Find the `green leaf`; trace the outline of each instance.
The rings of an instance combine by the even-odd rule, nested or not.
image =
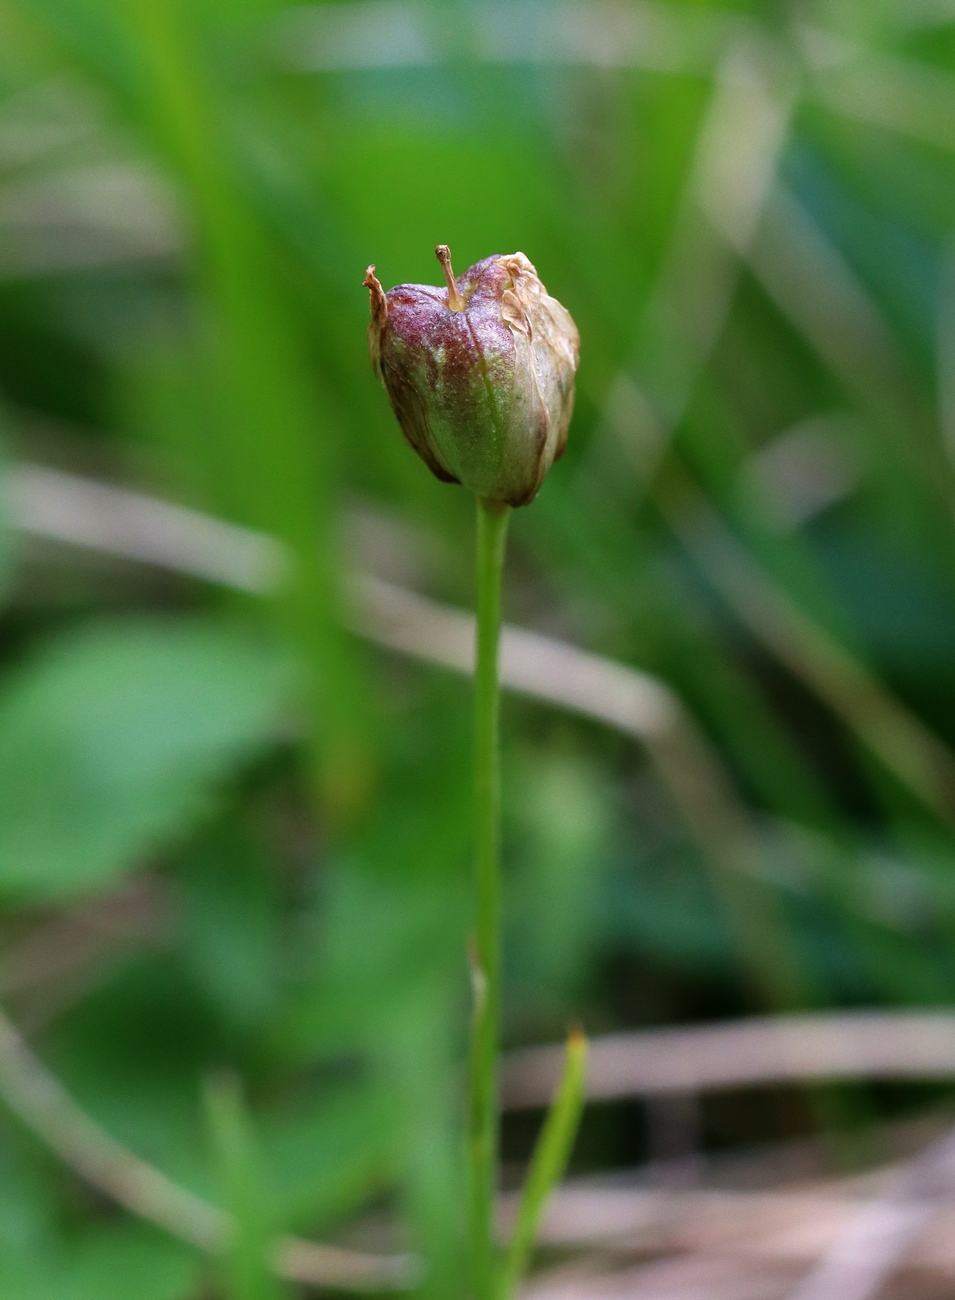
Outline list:
[[[0,1292],[5,1296],[17,1296],[19,1300],[124,1300],[135,1295],[136,1300],[186,1300],[196,1295],[204,1265],[198,1253],[148,1227],[126,1224],[89,1230],[67,1249],[24,1257],[0,1259]]]
[[[290,690],[290,667],[279,653],[238,632],[193,620],[140,620],[104,623],[66,634],[17,671],[0,697],[0,888],[20,896],[63,896],[97,886],[138,863],[165,840],[182,832],[203,812],[217,783],[276,737],[280,706]]]

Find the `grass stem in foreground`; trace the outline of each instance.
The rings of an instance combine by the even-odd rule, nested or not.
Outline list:
[[[531,1258],[537,1231],[551,1193],[563,1176],[576,1135],[584,1102],[587,1041],[580,1029],[571,1032],[568,1041],[563,1074],[536,1144],[524,1185],[502,1273],[497,1300],[514,1300]]]

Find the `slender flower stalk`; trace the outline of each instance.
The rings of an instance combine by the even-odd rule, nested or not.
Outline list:
[[[476,919],[471,959],[474,989],[469,1102],[469,1233],[474,1292],[477,1300],[495,1300],[494,1202],[496,1196],[499,1117],[497,1063],[499,1047],[501,999],[500,900],[501,896],[498,648],[501,618],[501,585],[510,508],[477,499],[477,609],[474,729]]]
[[[474,995],[468,1098],[468,1222],[472,1300],[504,1300],[504,1290],[513,1295],[530,1254],[536,1224],[551,1186],[560,1177],[575,1127],[582,1076],[582,1048],[568,1054],[568,1075],[543,1134],[515,1247],[502,1267],[497,1260],[494,1214],[498,1183],[499,1104],[497,1075],[501,1020],[501,901],[498,647],[501,618],[501,585],[510,508],[531,503],[552,463],[563,453],[572,410],[580,339],[567,309],[548,295],[531,262],[521,253],[486,258],[455,278],[449,248],[441,244],[436,250],[446,286],[399,285],[386,294],[370,266],[364,279],[371,301],[370,355],[407,441],[441,481],[465,485],[477,498],[477,626],[474,729],[475,821],[475,919],[471,961]]]

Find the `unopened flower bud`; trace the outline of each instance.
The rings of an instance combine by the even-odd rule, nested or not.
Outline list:
[[[369,332],[371,354],[405,438],[440,480],[461,483],[482,499],[512,506],[526,505],[535,497],[551,464],[564,452],[574,399],[574,378],[579,356],[579,334],[568,311],[547,293],[532,264],[522,253],[487,257],[455,280],[446,245],[435,250],[447,280],[444,287],[403,284],[385,293],[370,266],[364,282],[370,291],[372,319]]]

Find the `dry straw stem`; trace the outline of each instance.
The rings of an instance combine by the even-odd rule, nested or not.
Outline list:
[[[752,30],[728,43],[722,54],[660,275],[636,333],[631,364],[623,368],[608,390],[594,447],[609,435],[625,454],[644,495],[653,492],[669,447],[729,318],[744,260],[761,227],[797,103],[797,84],[788,60],[770,42],[754,40]],[[810,995],[801,963],[771,892],[740,866],[758,859],[756,829],[734,790],[718,756],[692,717],[680,710],[666,733],[645,743],[703,856],[741,968],[764,1003],[777,1009],[804,1005]]]
[[[22,463],[9,466],[3,479],[10,522],[26,534],[146,564],[253,594],[268,594],[280,583],[287,561],[281,544],[266,535],[148,495],[40,465]],[[667,734],[677,723],[682,708],[670,688],[650,675],[551,638],[505,626],[501,646],[501,676],[504,686],[597,719],[641,741]],[[388,648],[468,674],[474,672],[474,614],[452,608],[370,575],[358,574],[352,578],[353,620],[357,631]]]
[[[566,1184],[554,1194],[539,1234],[541,1245],[566,1250],[598,1249],[619,1265],[620,1257],[640,1253],[718,1254],[752,1262],[772,1262],[805,1269],[825,1259],[865,1215],[871,1225],[880,1218],[884,1225],[890,1212],[888,1185],[906,1175],[897,1168],[857,1178],[819,1181],[807,1187],[749,1190],[714,1188],[667,1190],[643,1186],[625,1187],[579,1181]],[[919,1226],[924,1234],[917,1244],[910,1238],[907,1265],[952,1278],[955,1274],[955,1210],[950,1206],[955,1187],[951,1184],[940,1197],[936,1196]],[[503,1201],[501,1219],[506,1227],[515,1207],[513,1196]],[[849,1294],[832,1290],[825,1300],[849,1300]],[[900,1252],[894,1252],[893,1266],[900,1262]]]
[[[915,1233],[899,1231],[902,1207],[891,1208],[878,1192],[893,1175],[890,1170],[876,1177],[820,1183],[805,1189],[759,1191],[699,1190],[677,1192],[571,1185],[555,1196],[541,1239],[551,1247],[578,1252],[569,1263],[536,1276],[525,1294],[534,1300],[721,1300],[805,1300],[793,1294],[793,1276],[833,1254],[860,1219],[887,1229],[894,1218],[893,1240],[867,1240],[863,1250],[875,1246],[871,1255],[856,1255],[851,1275],[832,1276],[833,1287],[816,1293],[813,1300],[874,1300],[875,1295],[938,1300],[950,1296],[955,1269],[955,1216],[951,1186],[908,1219],[911,1226],[919,1218]],[[898,1273],[898,1288],[888,1292],[884,1285]]]
[[[745,871],[745,863],[755,860],[758,835],[714,748],[669,685],[646,673],[534,632],[504,626],[500,646],[500,685],[605,723],[644,744],[691,834],[701,848],[742,962],[770,1007],[787,1008],[806,1002],[806,990],[769,892]],[[8,491],[10,516],[23,531],[173,570],[263,595],[281,581],[285,554],[274,539],[180,506],[44,467],[21,464],[11,469]],[[352,577],[352,625],[366,638],[407,655],[473,675],[475,617],[366,574]]]
[[[673,351],[685,364],[667,374],[667,387],[653,394],[660,414],[673,429],[685,413],[703,369],[712,355],[731,312],[743,258],[756,235],[773,189],[797,104],[797,85],[777,52],[764,42],[743,39],[728,47],[718,67],[712,97],[697,138],[695,156],[685,182],[677,220],[656,289],[648,307],[646,325],[652,340],[653,357]],[[694,314],[686,316],[686,305],[692,304]]]
[[[727,44],[715,80],[715,92],[699,135],[672,242],[641,330],[650,339],[630,373],[624,369],[609,390],[604,420],[631,455],[646,487],[680,421],[729,316],[741,265],[746,265],[839,379],[882,419],[910,421],[918,403],[900,350],[875,303],[842,257],[797,200],[778,183],[778,165],[797,103],[797,85],[781,51],[768,43],[754,43],[751,33]],[[842,645],[815,622],[738,544],[699,491],[688,508],[681,488],[679,503],[661,492],[659,502],[675,530],[750,631],[823,699],[940,819],[955,820],[955,756]],[[830,48],[809,82],[814,92],[851,114],[927,139],[927,124],[938,118],[926,110],[941,103],[955,107],[955,77],[895,60],[883,98],[880,82],[872,82],[871,63],[879,58],[860,47],[845,48],[836,60]],[[635,402],[643,408],[641,427],[650,427],[655,444],[649,466],[646,447],[633,447],[631,427]],[[810,68],[820,61],[819,40],[809,40],[805,53]],[[955,133],[945,127],[945,145],[955,149]],[[931,483],[946,481],[923,462]],[[923,461],[932,453],[918,448],[910,454]],[[879,83],[878,106],[870,87]]]
[[[790,1294],[788,1300],[872,1300],[943,1206],[950,1204],[955,1194],[955,1132],[951,1132],[929,1147],[903,1169],[886,1192],[869,1204],[860,1208],[830,1245],[821,1261]]]
[[[539,634],[504,625],[500,649],[500,682],[508,689],[602,722],[643,744],[691,834],[715,866],[714,880],[734,931],[735,943],[777,1006],[798,1002],[798,977],[787,964],[785,949],[765,908],[764,891],[740,866],[752,858],[757,834],[713,747],[676,695],[666,684],[649,674]],[[363,574],[353,580],[355,628],[371,639],[403,653],[465,673],[473,672],[474,616]]]
[[[683,1095],[729,1089],[855,1079],[924,1080],[955,1078],[955,1013],[940,1011],[860,1011],[760,1017],[723,1023],[605,1035],[590,1041],[587,1089],[588,1100],[612,1100],[638,1096]],[[502,1080],[504,1104],[513,1110],[546,1106],[563,1069],[563,1047],[556,1045],[518,1050],[507,1056]]]
[[[645,462],[645,455],[628,444],[629,407],[647,401],[644,421],[655,428],[655,464],[685,410],[727,318],[740,262],[748,262],[757,278],[845,385],[898,420],[910,416],[916,404],[900,352],[877,307],[832,245],[794,198],[774,183],[775,169],[795,101],[770,84],[742,46],[727,55],[721,83],[701,134],[697,163],[687,188],[682,217],[648,319],[657,349],[685,360],[664,370],[666,383],[636,381],[624,371],[611,388],[605,419],[625,447]],[[678,493],[658,492],[658,503],[684,544],[750,631],[832,708],[896,776],[943,821],[955,821],[955,756],[917,717],[897,701],[851,652],[811,618],[796,600],[774,582],[735,538],[700,492],[684,479]],[[731,146],[739,133],[737,115],[747,100],[761,98],[772,126],[748,140],[753,156],[740,165]],[[715,244],[704,239],[706,229],[720,236]],[[955,79],[949,78],[952,100],[955,104]]]
[[[540,634],[504,625],[500,649],[500,680],[504,687],[604,723],[647,746],[691,828],[713,849],[732,857],[740,840],[752,834],[718,759],[671,688],[652,675]],[[267,594],[280,580],[287,561],[280,544],[268,536],[150,496],[38,465],[23,463],[10,466],[5,482],[11,522],[27,534],[101,552],[257,594]],[[389,649],[469,675],[474,671],[474,616],[365,573],[352,576],[352,624],[360,634]]]
[[[955,1199],[955,1138],[932,1147],[889,1181],[835,1182],[800,1192],[654,1191],[648,1189],[573,1185],[556,1191],[543,1223],[541,1242],[552,1245],[615,1245],[623,1249],[733,1252],[748,1257],[810,1264],[830,1249],[836,1264],[856,1256],[839,1244],[842,1234],[855,1241],[879,1223],[892,1232],[893,1249],[881,1248],[882,1269],[890,1269],[943,1203]],[[587,1095],[599,1098],[838,1078],[942,1078],[955,1076],[955,1014],[902,1012],[792,1017],[601,1038],[591,1042]],[[0,1011],[0,1094],[10,1109],[78,1175],[130,1211],[209,1253],[220,1252],[230,1230],[228,1217],[128,1151],[86,1114],[32,1052],[9,1019]],[[277,1247],[276,1270],[289,1281],[350,1290],[403,1289],[413,1285],[415,1263],[407,1257],[378,1257],[287,1237]],[[550,1096],[565,1053],[562,1046],[519,1053],[505,1061],[505,1098],[513,1105],[542,1105]],[[916,1263],[955,1275],[955,1233],[940,1225],[921,1245]],[[514,1199],[503,1198],[502,1224],[514,1213]],[[847,1300],[848,1292],[831,1292],[832,1300]]]
[[[955,755],[920,719],[893,696],[854,654],[808,615],[791,596],[762,570],[687,477],[681,477],[678,490],[663,502],[667,520],[713,586],[718,590],[747,629],[797,677],[807,684],[909,790],[943,821],[955,824]]]
[[[718,63],[711,99],[698,134],[694,157],[685,181],[658,280],[642,313],[631,360],[608,388],[595,445],[604,430],[617,440],[628,457],[644,492],[648,492],[728,320],[746,254],[761,225],[766,204],[773,189],[797,101],[795,82],[769,44],[746,37],[729,43]],[[645,408],[640,433],[635,436],[632,405],[620,396],[637,395]]]
[[[505,625],[500,644],[500,685],[602,722],[644,744],[690,832],[713,867],[713,881],[731,927],[736,948],[770,1005],[786,1008],[805,1000],[795,962],[786,955],[786,936],[772,913],[767,892],[739,868],[754,857],[757,833],[723,769],[720,758],[670,687],[652,675],[539,634]],[[10,470],[8,496],[10,515],[21,531],[142,562],[264,596],[280,581],[285,565],[284,551],[274,539],[191,510],[123,489],[36,465],[20,464]],[[474,674],[474,616],[368,575],[352,577],[352,626],[362,635],[393,650],[467,674]]]

